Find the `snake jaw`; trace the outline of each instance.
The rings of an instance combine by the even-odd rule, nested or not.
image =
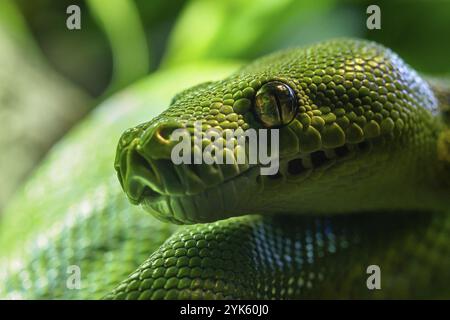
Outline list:
[[[210,165],[206,164],[175,164],[171,158],[172,149],[176,143],[170,139],[170,134],[175,130],[183,127],[181,123],[155,121],[139,126],[135,129],[125,132],[119,143],[115,163],[115,167],[120,182],[131,203],[142,206],[159,219],[176,223],[208,222],[234,215],[235,203],[241,200],[236,188],[248,184],[248,173],[249,169],[258,167],[245,163],[241,165],[233,164]]]

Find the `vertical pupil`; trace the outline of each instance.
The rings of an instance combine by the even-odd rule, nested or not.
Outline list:
[[[289,123],[293,119],[295,111],[294,108],[294,101],[295,97],[289,87],[283,83],[274,81],[275,82],[270,82],[263,85],[257,94],[256,99],[256,113],[259,118],[265,125],[270,127],[277,126]]]

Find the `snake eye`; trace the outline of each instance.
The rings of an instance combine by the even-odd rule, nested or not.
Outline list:
[[[257,92],[255,100],[255,111],[256,115],[263,125],[269,128],[282,126],[291,122],[297,113],[297,100],[294,91],[287,85],[278,81],[272,81],[263,85]]]

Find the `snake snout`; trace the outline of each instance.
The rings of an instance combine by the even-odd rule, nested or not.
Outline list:
[[[175,146],[179,147],[186,137],[188,141],[194,140],[194,135],[186,128],[175,122],[164,122],[156,120],[149,123],[138,126],[125,132],[119,142],[115,165],[119,180],[125,193],[133,204],[141,204],[152,212],[157,212],[160,219],[174,216],[174,208],[178,215],[182,214],[184,218],[177,216],[178,221],[200,221],[212,220],[218,218],[208,214],[213,211],[217,212],[229,205],[231,206],[238,198],[235,184],[231,180],[246,171],[249,167],[247,163],[240,165],[235,163],[227,164],[220,164],[195,163],[191,160],[187,162],[172,159],[174,153],[176,157],[180,155],[176,150]],[[182,133],[183,139],[176,139],[175,129],[184,129]],[[194,150],[194,146],[188,146],[190,151]],[[215,199],[210,203],[206,199]],[[200,214],[204,214],[204,217],[196,217]],[[225,185],[220,189],[221,184]],[[214,206],[214,210],[209,207]]]
[[[155,123],[145,127],[141,125],[124,133],[119,143],[115,165],[119,180],[124,190],[131,201],[136,204],[141,203],[143,197],[148,197],[153,198],[165,194],[173,192],[178,193],[181,189],[180,185],[177,188],[177,178],[172,167],[171,157],[171,150],[173,143],[170,139],[170,132],[180,127],[178,124],[166,123],[161,124]]]
[[[189,163],[177,163],[172,158],[172,149],[180,142],[171,139],[171,135],[178,129],[183,128],[180,124],[169,122],[156,122],[144,127],[137,127],[129,132],[124,133],[119,144],[115,166],[121,185],[133,204],[140,204],[144,199],[151,200],[159,196],[178,196],[198,194],[208,187],[222,182],[226,171],[214,166]]]

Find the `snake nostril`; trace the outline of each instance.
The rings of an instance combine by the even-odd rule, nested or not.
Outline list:
[[[147,128],[141,138],[141,146],[146,155],[147,155],[153,159],[170,159],[171,155],[172,148],[178,141],[172,141],[171,136],[177,129],[182,129],[182,127],[179,123],[175,122],[167,122],[165,123],[156,123]]]
[[[166,125],[162,125],[155,130],[155,135],[161,142],[165,143],[169,143],[170,141],[170,137],[174,130],[178,129],[179,127],[168,126]]]

